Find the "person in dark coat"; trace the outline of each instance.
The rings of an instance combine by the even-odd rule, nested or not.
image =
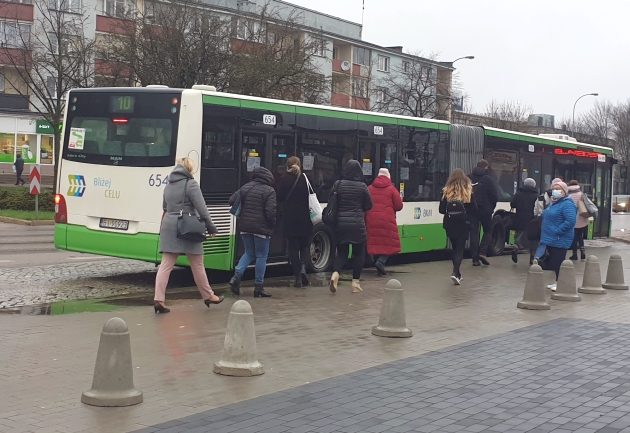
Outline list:
[[[309,242],[313,227],[309,212],[309,192],[306,179],[306,174],[302,173],[298,156],[293,156],[288,158],[286,163],[287,171],[279,180],[277,184],[277,200],[282,203],[284,232],[288,242],[289,257],[295,278],[294,287],[300,287],[308,286],[309,282],[307,277],[305,264],[310,258]]]
[[[528,226],[534,217],[534,207],[535,203],[538,198],[538,192],[536,188],[536,181],[531,178],[526,178],[511,201],[511,208],[516,210],[513,227],[516,232],[516,245],[512,252],[512,262],[518,263],[518,248],[525,248],[529,250],[530,254],[530,266],[533,262],[534,254],[537,247],[537,242],[528,239],[527,234],[527,230]]]
[[[451,244],[453,268],[451,279],[455,285],[461,285],[462,277],[460,267],[463,260],[465,245],[469,235],[471,224],[471,220],[477,211],[475,202],[472,199],[472,185],[470,180],[461,169],[455,169],[447,181],[443,189],[443,194],[439,206],[439,212],[444,215],[443,222],[443,227]]]
[[[168,183],[164,189],[163,202],[163,215],[160,228],[159,245],[159,250],[162,254],[161,262],[157,272],[155,284],[154,309],[156,313],[167,313],[171,310],[165,307],[165,293],[171,272],[179,255],[185,254],[188,259],[195,283],[206,305],[217,304],[223,301],[223,297],[215,295],[209,284],[203,261],[203,248],[202,243],[178,238],[177,233],[178,216],[182,213],[196,214],[205,222],[207,233],[213,237],[218,231],[213,223],[207,208],[199,185],[193,177],[194,165],[190,158],[179,159],[175,168],[168,177]]]
[[[24,167],[24,160],[21,155],[21,153],[17,153],[15,163],[14,161],[14,165],[16,176],[16,181],[15,185],[24,185],[25,181],[22,179],[22,175]]]
[[[336,292],[340,273],[348,258],[350,248],[352,244],[352,259],[353,269],[352,292],[356,293],[364,291],[360,285],[360,277],[365,259],[365,244],[367,236],[365,221],[365,212],[372,208],[372,203],[368,189],[365,183],[361,165],[357,160],[350,159],[343,167],[341,180],[336,182],[332,191],[336,191],[338,204],[335,227],[336,255],[334,265],[334,271],[331,278],[329,287],[332,293]]]
[[[367,212],[366,216],[367,238],[367,252],[375,258],[374,262],[378,275],[385,275],[385,265],[389,256],[399,253],[401,250],[401,246],[396,219],[396,212],[402,210],[403,204],[400,194],[393,185],[390,179],[390,174],[388,168],[380,168],[378,176],[368,188],[373,205],[372,209]]]
[[[498,187],[496,179],[489,172],[489,164],[486,160],[482,159],[478,163],[469,177],[471,179],[473,188],[473,200],[477,208],[477,213],[471,217],[471,228],[470,245],[473,262],[473,266],[481,266],[479,264],[490,265],[486,257],[491,227],[492,216],[498,200]],[[483,235],[480,243],[480,228],[483,228]]]
[[[232,291],[236,295],[240,295],[240,281],[248,266],[255,260],[255,284],[254,297],[271,297],[271,295],[264,291],[264,278],[271,237],[276,221],[276,192],[274,188],[274,179],[272,173],[264,167],[258,167],[253,170],[252,180],[244,185],[230,197],[228,204],[232,205],[240,198],[240,214],[238,222],[238,226],[244,247],[244,252],[235,268],[235,272],[229,283]]]

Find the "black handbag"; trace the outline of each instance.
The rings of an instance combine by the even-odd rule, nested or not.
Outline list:
[[[185,213],[182,208],[178,216],[177,227],[177,238],[184,240],[195,242],[203,242],[206,238],[206,227],[204,222],[195,214],[189,212]],[[184,198],[183,202],[185,202],[188,180],[187,178],[184,189]]]
[[[323,222],[327,225],[334,226],[337,220],[338,204],[338,195],[337,188],[340,181],[338,181],[333,185],[333,189],[330,196],[327,204],[322,213],[322,218]]]

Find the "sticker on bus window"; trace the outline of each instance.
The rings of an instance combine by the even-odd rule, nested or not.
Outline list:
[[[598,162],[606,162],[606,156],[603,154],[598,154]]]
[[[253,172],[255,168],[261,167],[260,166],[260,162],[261,158],[259,157],[248,157],[247,160],[247,172]]]
[[[312,155],[305,155],[303,158],[303,168],[306,172],[307,171],[313,170],[314,164],[314,156]]]
[[[409,180],[409,168],[407,167],[401,167],[400,170],[400,179],[403,180]]]
[[[68,146],[69,149],[83,150],[84,148],[85,135],[86,129],[84,128],[71,128],[70,131]]]
[[[362,168],[364,177],[365,176],[371,176],[373,173],[373,164],[370,162],[364,162]]]

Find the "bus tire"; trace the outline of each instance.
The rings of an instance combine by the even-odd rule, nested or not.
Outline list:
[[[506,236],[507,227],[505,218],[500,215],[495,214],[492,220],[489,243],[488,244],[488,256],[497,256],[503,254],[505,248]]]
[[[307,260],[306,265],[307,271],[310,273],[326,272],[332,268],[333,264],[335,249],[334,239],[332,231],[329,227],[322,223],[321,223],[314,226],[312,235],[310,239],[310,260]]]

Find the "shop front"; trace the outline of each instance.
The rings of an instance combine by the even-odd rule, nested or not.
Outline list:
[[[40,164],[44,175],[52,174],[55,158],[52,131],[52,125],[46,121],[33,116],[0,116],[0,173],[13,173],[13,164],[18,153],[25,161],[25,173],[30,171],[29,165]]]

